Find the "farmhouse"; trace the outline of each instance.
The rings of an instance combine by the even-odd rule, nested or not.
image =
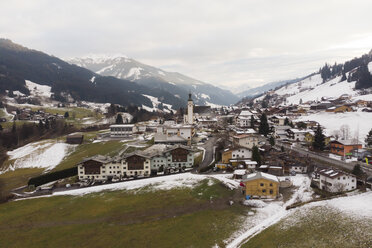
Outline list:
[[[242,182],[243,188],[243,194],[245,194],[246,198],[246,199],[258,197],[259,198],[271,198],[273,199],[279,196],[279,181],[277,177],[272,175],[260,172],[250,174],[243,176]]]
[[[135,153],[128,154],[123,157],[121,161],[122,169],[122,174],[124,177],[129,176],[150,176],[151,168],[150,169],[151,163],[151,156],[146,155],[142,152],[133,152]]]

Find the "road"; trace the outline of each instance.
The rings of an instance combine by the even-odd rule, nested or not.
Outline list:
[[[324,162],[330,164],[344,168],[352,171],[356,163],[348,163],[338,160],[333,159],[318,153],[306,150],[306,149],[296,146],[292,147],[286,144],[279,142],[278,143],[279,146],[283,146],[294,151],[299,153]],[[372,176],[372,168],[364,165],[361,165],[361,166],[363,170],[368,176]]]
[[[217,138],[213,136],[214,137],[210,137],[204,145],[201,146],[205,149],[204,161],[203,159],[202,163],[199,165],[199,169],[205,167],[209,166],[213,161],[214,159],[214,150],[217,139]]]

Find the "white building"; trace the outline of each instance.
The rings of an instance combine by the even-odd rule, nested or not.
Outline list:
[[[133,124],[116,124],[114,125],[110,125],[110,137],[127,137],[133,134],[135,128]]]
[[[233,141],[234,145],[246,148],[251,149],[255,146],[259,146],[259,136],[255,134],[241,134],[243,135],[239,135],[233,136]]]
[[[340,192],[353,190],[357,188],[357,180],[355,176],[351,174],[346,173],[342,171],[331,169],[323,169],[319,171],[319,180],[320,178],[319,185],[320,189],[330,192]]]

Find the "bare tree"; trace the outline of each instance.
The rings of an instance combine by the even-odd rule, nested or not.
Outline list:
[[[341,139],[342,139],[346,140],[349,139],[350,135],[350,129],[349,125],[345,124],[343,124],[340,128],[341,135]]]

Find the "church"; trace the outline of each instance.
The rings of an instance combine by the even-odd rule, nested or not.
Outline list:
[[[207,118],[210,119],[212,112],[212,111],[210,106],[195,106],[192,98],[192,94],[190,92],[187,104],[187,111],[185,115],[184,116],[184,124],[191,125],[197,124],[197,123],[201,122]]]

